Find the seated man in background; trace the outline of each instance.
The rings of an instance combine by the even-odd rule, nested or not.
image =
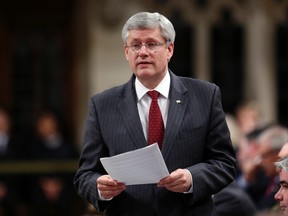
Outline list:
[[[284,158],[277,162],[276,163],[276,167],[278,171],[280,180],[280,187],[278,191],[275,195],[275,199],[278,201],[279,205],[280,208],[285,216],[288,216],[288,157],[284,157]]]
[[[69,205],[71,196],[70,191],[73,191],[72,186],[72,178],[71,174],[63,173],[45,173],[37,175],[35,181],[35,185],[32,196],[33,210],[33,215],[37,216],[40,215],[70,215],[71,208]],[[36,134],[36,138],[31,151],[33,159],[50,161],[53,160],[67,160],[75,157],[75,152],[70,137],[65,134],[63,129],[60,125],[60,122],[54,113],[48,112],[44,112],[37,118],[35,130]]]
[[[11,120],[10,116],[7,111],[3,108],[0,107],[0,162],[15,159],[16,155],[16,149],[15,140],[11,133]],[[12,177],[14,176],[2,174],[0,176],[0,215],[15,215],[15,202],[17,197],[15,186],[17,185],[15,181],[17,179]],[[13,201],[14,203],[14,209],[13,206]]]
[[[264,131],[260,136],[257,141],[259,148],[259,166],[262,167],[266,175],[270,180],[269,184],[265,191],[265,193],[259,205],[261,210],[269,210],[267,211],[273,210],[276,204],[274,197],[279,188],[279,177],[277,173],[274,165],[277,160],[278,162],[278,154],[282,147],[287,142],[288,138],[288,132],[287,128],[277,125],[275,125]]]
[[[263,168],[259,167],[259,160],[260,158],[259,154],[259,150],[260,146],[258,145],[257,141],[261,134],[270,127],[270,125],[266,125],[256,129],[244,137],[240,140],[239,147],[237,153],[237,157],[238,161],[239,169],[238,175],[236,180],[239,186],[245,190],[251,198],[258,209],[260,209],[259,203],[260,203],[264,196],[265,191],[269,183],[269,179],[264,172]]]

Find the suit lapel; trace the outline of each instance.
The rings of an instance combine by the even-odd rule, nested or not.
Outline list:
[[[189,97],[184,93],[188,92],[181,82],[176,76],[171,73],[171,84],[169,96],[170,101],[169,104],[169,108],[167,121],[166,128],[164,136],[164,141],[162,149],[162,153],[165,160],[167,158],[172,147],[176,137],[179,132],[184,116],[185,112],[187,108]]]
[[[162,148],[162,152],[164,159],[167,158],[173,144],[181,126],[188,103],[189,98],[186,93],[187,91],[183,85],[179,78],[172,73],[170,73],[171,77],[171,84],[169,96],[170,103],[169,104],[169,108],[167,122],[164,137],[164,144]],[[147,142],[144,136],[143,131],[138,112],[134,84],[134,75],[130,80],[125,86],[123,92],[120,97],[120,102],[118,103],[118,107],[125,125],[127,129],[129,135],[133,141],[136,148],[146,147]]]
[[[132,140],[136,148],[140,148],[146,146],[147,144],[146,140],[144,136],[143,131],[138,112],[134,85],[134,81],[133,77],[132,77],[125,87],[119,103],[118,105],[119,111],[120,112],[123,119],[123,121],[127,129],[128,133]]]

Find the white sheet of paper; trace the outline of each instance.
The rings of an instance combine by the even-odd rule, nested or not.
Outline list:
[[[147,184],[158,183],[160,179],[161,179],[169,175],[169,173],[161,153],[159,148],[157,144],[153,144],[140,149],[134,150],[110,157],[100,158],[102,164],[109,175],[114,179],[127,185]]]

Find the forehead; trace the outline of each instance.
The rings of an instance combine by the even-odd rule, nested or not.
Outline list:
[[[288,183],[288,172],[287,172],[283,170],[282,169],[279,173],[280,181],[282,181]]]
[[[284,157],[288,156],[288,143],[286,143],[279,152],[278,154],[279,158],[284,158]]]
[[[163,38],[161,32],[159,28],[154,28],[156,29],[137,29],[129,30],[129,34],[127,40],[127,41],[131,41],[140,40],[138,41],[145,40],[153,39],[155,40],[159,40]]]

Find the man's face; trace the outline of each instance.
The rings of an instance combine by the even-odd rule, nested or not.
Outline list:
[[[7,133],[9,133],[10,127],[10,121],[8,117],[4,112],[0,111],[0,132]]]
[[[148,29],[130,30],[126,45],[125,46],[125,55],[133,72],[137,77],[143,85],[144,85],[148,88],[152,88],[156,87],[165,75],[168,68],[168,63],[173,54],[174,44],[170,43],[167,48],[167,44],[165,40],[162,36],[159,28],[154,29]],[[153,43],[165,43],[155,50],[151,51],[146,46],[142,46],[139,51],[135,52],[129,46],[136,44],[150,44]]]
[[[280,188],[277,193],[276,193],[274,197],[279,203],[279,205],[285,216],[288,216],[288,173],[285,171],[283,170],[279,172],[280,182]]]
[[[254,174],[258,168],[259,164],[259,158],[260,160],[259,153],[259,144],[258,146],[254,140],[252,140],[248,141],[248,140],[244,138],[240,141],[239,146],[239,148],[237,153],[237,157],[239,164],[240,167],[244,175],[247,180],[254,177]]]
[[[278,161],[278,151],[271,149],[270,145],[268,142],[264,142],[260,145],[259,150],[259,154],[261,157],[261,161],[259,165],[263,168],[267,176],[272,177],[276,176],[277,174],[275,167],[275,162]]]

